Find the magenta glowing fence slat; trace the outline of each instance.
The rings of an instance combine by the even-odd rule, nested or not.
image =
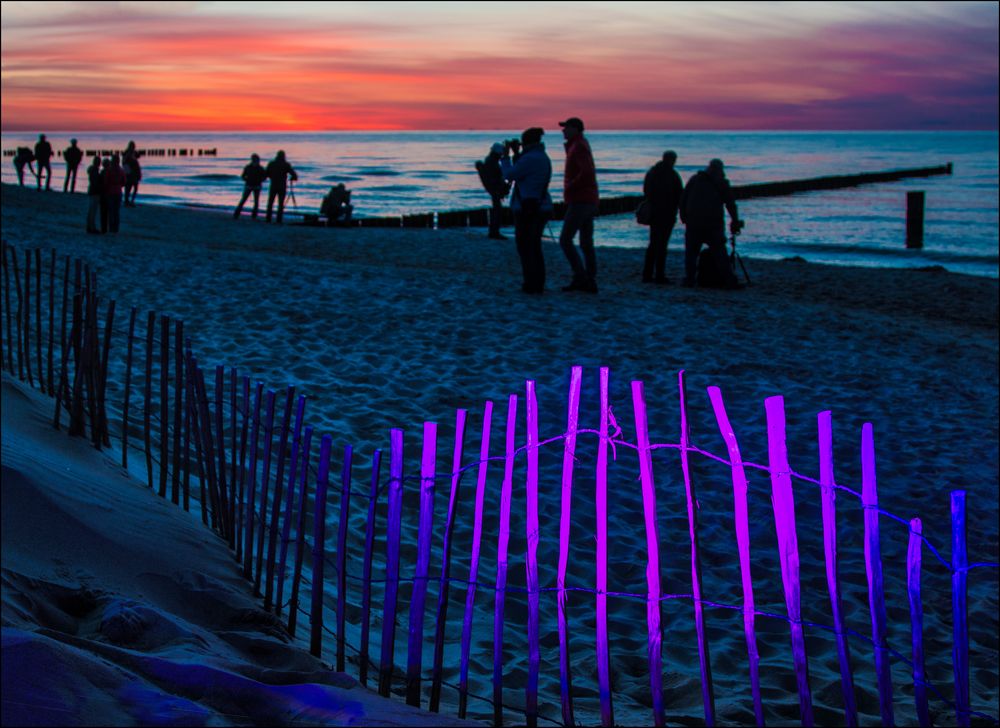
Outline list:
[[[911,619],[912,669],[916,709],[920,725],[925,728],[931,725],[926,684],[923,643],[923,616],[921,592],[922,540],[922,523],[918,517],[910,520],[910,533],[907,554],[907,588]]]
[[[313,428],[306,426],[304,433],[302,451],[302,473],[300,481],[296,531],[296,546],[290,599],[289,604],[289,619],[287,630],[290,636],[295,637],[298,608],[298,596],[304,551],[306,504],[308,495],[308,486],[310,470],[309,465]]]
[[[467,588],[461,642],[459,697],[459,718],[465,718],[467,711],[468,685],[468,670],[471,641],[472,614],[475,598],[479,565],[485,490],[489,454],[493,401],[485,401],[480,453],[474,511],[473,532],[470,560],[470,567]]]
[[[634,380],[631,384],[642,490],[647,553],[646,579],[647,583],[647,653],[650,677],[650,692],[653,709],[654,724],[659,727],[665,725],[663,703],[662,676],[662,630],[661,626],[659,545],[656,515],[656,499],[643,382]]]
[[[343,466],[341,478],[341,497],[339,515],[337,550],[337,592],[336,613],[337,627],[336,668],[337,672],[343,672],[345,667],[346,592],[347,584],[346,574],[347,552],[346,539],[350,508],[350,494],[352,470],[352,449],[351,445],[345,445]]]
[[[678,374],[679,404],[681,423],[681,459],[685,490],[688,525],[689,526],[690,568],[701,677],[702,693],[705,718],[708,725],[715,725],[715,710],[709,648],[706,635],[701,590],[701,578],[697,531],[697,516],[695,508],[696,499],[690,471],[689,457],[690,437],[686,405],[686,390],[683,369]]]
[[[459,408],[456,412],[455,437],[450,494],[442,546],[442,565],[439,586],[432,675],[432,682],[429,709],[433,712],[438,712],[442,683],[442,672],[444,645],[444,634],[447,622],[447,616],[453,527],[456,511],[462,473],[462,458],[467,411]]]
[[[254,518],[255,508],[257,461],[260,423],[260,416],[264,384],[259,380],[256,385],[255,400],[252,416],[250,443],[250,457],[249,461],[246,503],[246,530],[244,542],[244,576],[248,579],[252,578]]]
[[[748,482],[737,439],[727,414],[719,387],[709,386],[707,390],[722,437],[726,444],[731,464],[734,502],[734,521],[739,558],[743,600],[743,611],[744,633],[747,650],[752,697],[756,724],[764,726],[764,719],[760,686],[759,665],[760,661],[755,630],[755,605],[750,558],[749,514],[748,503]]]
[[[238,491],[236,561],[240,563],[243,559],[243,540],[245,512],[245,494],[247,470],[246,464],[248,431],[250,421],[253,416],[250,404],[250,377],[245,374],[242,378],[242,389],[243,417],[240,436],[239,472]]]
[[[614,726],[613,704],[611,689],[609,642],[607,619],[607,550],[608,546],[607,479],[609,432],[609,369],[603,366],[600,370],[600,440],[597,455],[595,494],[597,543],[596,548],[596,651],[602,726]]]
[[[237,460],[238,454],[238,401],[237,397],[238,379],[238,370],[234,367],[230,371],[230,432],[231,436],[230,447],[230,522],[233,534],[230,548],[236,550],[236,541],[240,535],[240,529],[237,522],[238,483],[239,475]]]
[[[526,403],[527,423],[526,446],[527,465],[526,482],[526,581],[528,601],[527,635],[528,639],[528,677],[526,687],[526,717],[529,728],[537,726],[538,712],[538,688],[540,659],[539,646],[539,603],[540,599],[537,554],[540,539],[538,505],[538,461],[539,457],[538,408],[534,381],[530,380],[526,382]]]
[[[850,658],[850,650],[845,628],[839,581],[837,545],[834,466],[832,432],[832,416],[830,411],[823,411],[817,417],[823,531],[826,574],[841,675],[841,688],[845,714],[845,725],[852,727],[858,726],[858,720]]]
[[[813,714],[808,675],[808,664],[800,608],[800,594],[799,557],[795,518],[795,507],[787,453],[784,400],[780,395],[765,399],[765,407],[768,435],[769,464],[772,488],[772,499],[786,607],[790,625],[794,667],[799,694],[801,722],[806,726],[813,726]]]
[[[970,726],[969,642],[967,591],[968,562],[967,551],[966,491],[961,490],[951,492],[952,548],[952,563],[953,665],[955,684],[956,719],[959,726]]]
[[[274,486],[274,490],[269,528],[268,553],[266,563],[265,592],[264,611],[271,611],[275,582],[275,572],[282,499],[284,484],[284,471],[288,441],[288,437],[291,427],[291,416],[294,399],[295,386],[289,385],[286,391],[286,402],[282,420],[279,442],[279,454]]]
[[[264,430],[264,446],[263,461],[261,473],[261,490],[257,539],[256,571],[254,577],[254,596],[261,596],[263,553],[265,541],[265,529],[267,524],[271,458],[273,442],[275,403],[275,394],[274,390],[268,390],[266,398],[266,418]]]
[[[231,527],[229,501],[227,491],[225,437],[224,424],[225,374],[224,365],[217,365],[215,383],[215,421],[218,463],[218,479],[220,498],[220,511],[221,521],[226,525],[224,529],[225,535],[231,546],[235,545]],[[166,481],[162,478],[161,487],[165,489]]]
[[[517,403],[517,395],[509,395],[506,429],[506,444],[504,477],[501,491],[500,512],[496,571],[494,617],[493,691],[494,724],[498,726],[503,726],[502,683],[503,643],[503,625],[508,562],[509,530],[515,448],[515,438]]]
[[[369,661],[370,619],[372,563],[372,556],[374,540],[375,511],[378,500],[379,480],[381,460],[381,450],[376,449],[373,454],[372,470],[366,526],[365,546],[363,566],[362,595],[362,619],[360,641],[360,653],[359,680],[363,686],[367,686]]]
[[[321,440],[320,457],[318,465],[317,486],[314,502],[314,530],[312,550],[313,562],[311,586],[311,602],[310,623],[311,629],[310,652],[317,658],[321,657],[322,645],[323,618],[325,524],[326,503],[329,484],[329,472],[332,436],[324,435]]]
[[[433,506],[435,491],[435,477],[437,426],[431,422],[424,422],[418,534],[417,561],[410,604],[406,688],[407,704],[419,707],[421,698],[421,671],[424,628],[425,604],[427,591],[433,522]]]
[[[403,463],[403,430],[393,428],[390,432],[390,473],[386,537],[386,583],[383,610],[383,623],[378,693],[384,697],[389,697],[394,661],[395,627],[399,578],[399,549],[402,509]]]
[[[862,466],[862,501],[864,512],[864,550],[869,596],[869,604],[882,725],[889,727],[894,725],[891,672],[886,633],[886,611],[880,550],[878,502],[872,423],[864,423],[862,430],[861,454]]]
[[[283,609],[282,602],[286,572],[287,554],[291,536],[291,524],[294,514],[294,502],[295,488],[300,458],[301,438],[306,400],[305,395],[300,395],[297,402],[295,419],[292,436],[292,447],[286,496],[284,517],[282,525],[281,542],[277,571],[277,582],[275,594],[275,615],[280,617]]]
[[[560,649],[560,692],[563,724],[570,726],[575,724],[573,712],[568,630],[566,578],[568,567],[571,524],[572,494],[573,475],[579,418],[580,395],[582,378],[582,367],[574,366],[571,371],[571,378],[568,396],[567,417],[562,475],[558,568],[557,575],[558,598],[557,607],[558,630]]]

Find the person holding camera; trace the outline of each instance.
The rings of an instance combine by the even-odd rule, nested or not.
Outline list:
[[[663,152],[662,159],[651,167],[644,178],[643,193],[650,210],[649,231],[649,243],[645,254],[642,281],[666,285],[669,281],[665,274],[665,266],[668,243],[677,218],[678,208],[683,189],[683,183],[675,167],[677,155],[673,150]]]
[[[477,160],[475,165],[483,185],[490,196],[492,204],[490,213],[488,239],[507,240],[506,236],[500,233],[503,199],[510,193],[510,184],[505,181],[500,166],[500,160],[505,152],[505,145],[498,142],[493,144],[487,156],[482,160]]]
[[[515,220],[515,240],[522,266],[523,278],[522,290],[529,294],[540,294],[544,293],[545,267],[541,243],[545,225],[552,215],[553,205],[548,189],[552,172],[552,165],[541,140],[544,133],[542,128],[535,127],[524,130],[520,140],[507,140],[504,144],[504,156],[499,160],[504,179],[514,183],[511,205]],[[513,150],[513,160],[510,154]]]
[[[584,123],[577,116],[558,123],[563,129],[566,154],[564,177],[564,199],[566,203],[566,210],[559,242],[573,271],[573,278],[570,284],[564,287],[562,291],[582,291],[597,294],[596,273],[596,256],[594,248],[593,221],[597,213],[599,199],[595,165],[589,142],[584,136]],[[575,249],[573,239],[579,231],[579,242],[583,260]]]
[[[731,219],[730,230],[732,235],[738,235],[744,224],[739,218],[735,199],[729,182],[725,175],[723,161],[712,158],[707,168],[698,172],[690,178],[682,193],[679,209],[681,219],[685,226],[685,287],[694,287],[698,280],[699,254],[703,245],[707,245],[717,274],[721,277],[723,287],[729,289],[743,288],[736,278],[726,251],[724,210],[728,210]]]

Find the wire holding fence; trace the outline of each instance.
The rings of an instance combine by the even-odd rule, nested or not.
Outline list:
[[[544,436],[538,430],[540,407],[534,381],[508,399],[506,422],[494,433],[491,403],[456,413],[454,443],[430,421],[421,433],[419,469],[405,449],[406,432],[390,431],[388,476],[380,474],[381,451],[373,452],[370,487],[353,483],[360,453],[334,446],[331,434],[320,435],[319,459],[313,450],[307,400],[288,386],[277,423],[275,390],[220,365],[208,378],[191,349],[184,322],[149,312],[145,332],[135,332],[136,308],[126,328],[114,322],[114,302],[102,302],[90,267],[65,259],[61,310],[56,311],[56,252],[52,252],[45,291],[38,250],[25,251],[26,275],[17,275],[18,249],[3,246],[2,368],[54,398],[56,427],[63,407],[70,415],[70,433],[89,437],[97,449],[120,442],[123,466],[129,449],[143,453],[147,487],[188,511],[192,487],[203,522],[230,548],[264,610],[287,615],[287,631],[294,636],[298,612],[310,617],[309,648],[318,657],[333,655],[336,669],[356,669],[363,683],[377,671],[379,693],[401,695],[409,704],[502,723],[620,723],[625,703],[647,706],[646,721],[662,726],[676,713],[667,675],[685,674],[698,688],[701,712],[708,722],[725,722],[714,695],[742,681],[747,715],[758,724],[792,713],[806,725],[831,714],[818,712],[810,667],[820,664],[840,676],[838,721],[858,725],[861,693],[877,695],[878,718],[887,725],[909,714],[918,721],[997,722],[977,708],[970,690],[969,600],[971,571],[979,581],[996,581],[997,563],[966,563],[966,493],[952,493],[951,557],[925,535],[920,519],[898,516],[879,507],[873,429],[861,430],[863,483],[854,489],[834,479],[832,414],[819,413],[819,478],[797,473],[788,462],[783,398],[767,399],[768,464],[745,461],[719,388],[707,392],[726,453],[723,457],[692,443],[683,371],[678,376],[681,434],[678,442],[651,442],[643,384],[632,381],[630,406],[617,408],[609,396],[610,370],[601,369],[598,426],[584,427],[580,416],[582,367],[571,368],[565,431]],[[719,526],[705,523],[707,500],[723,497],[698,479],[709,466],[731,483],[732,526],[724,549],[734,570],[733,601],[710,599],[705,574],[716,570]],[[867,626],[849,626],[846,605],[859,589],[845,590],[846,556],[861,559],[837,524],[847,518],[862,523]],[[949,580],[950,655],[931,651],[929,608],[939,596],[922,588],[932,575]],[[765,607],[770,582],[760,582],[758,538],[777,544],[781,612]],[[109,359],[127,355],[120,427],[110,428],[106,402]],[[906,541],[905,593],[887,594],[881,546]],[[614,529],[622,509],[631,506],[642,546],[627,558],[641,579],[620,574],[622,534]],[[801,538],[811,530],[821,534],[822,583],[803,579]],[[886,602],[907,600],[909,650],[891,645]],[[776,671],[761,671],[762,656],[781,652],[793,689],[786,700],[773,698]],[[640,641],[643,693],[622,694],[618,678]],[[129,422],[133,348],[144,358],[135,385],[143,388],[140,426]],[[675,507],[682,516],[685,544],[670,541],[663,513]],[[814,602],[830,603],[830,623],[808,619],[802,610]],[[718,639],[727,614],[740,616],[739,641]],[[620,618],[630,604],[641,605],[640,630]],[[342,451],[340,497],[326,496]],[[681,631],[694,635],[690,645],[664,641],[664,635]],[[930,679],[946,662],[952,676],[947,686]],[[757,491],[750,483],[756,473],[768,478],[770,492]],[[304,548],[312,554],[311,577],[300,574]],[[336,524],[336,547],[328,549],[327,521]],[[810,653],[818,638],[833,640],[827,651]],[[395,626],[405,618],[407,639],[395,640]],[[752,518],[768,506],[774,526]],[[447,499],[434,499],[438,484],[450,486]],[[812,508],[822,512],[815,525],[803,520]],[[470,712],[469,697],[491,706]],[[911,670],[910,680],[899,683],[899,667]],[[499,455],[490,440],[501,435],[504,443]],[[461,487],[465,476],[475,476],[475,487]],[[614,413],[632,411],[631,423]],[[424,632],[428,610],[434,629]],[[773,623],[788,625],[779,637]]]

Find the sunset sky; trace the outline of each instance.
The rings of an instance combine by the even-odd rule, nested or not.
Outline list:
[[[574,115],[601,129],[998,129],[998,4],[994,2],[670,3],[590,2],[529,3],[307,2],[4,2],[2,6],[2,123],[3,131],[465,129],[520,128]]]

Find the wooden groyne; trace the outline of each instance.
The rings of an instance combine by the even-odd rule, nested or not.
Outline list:
[[[953,174],[952,162],[940,166],[904,169],[846,175],[838,175],[732,186],[736,200],[781,196],[807,192],[848,188],[863,185],[897,181],[903,179]],[[352,221],[349,226],[368,227],[441,228],[466,227],[487,227],[489,220],[489,208],[470,209],[405,215],[359,218]],[[603,216],[633,213],[643,199],[642,194],[600,198],[597,216]],[[553,220],[561,220],[565,217],[566,204],[558,201],[554,206]],[[513,225],[513,214],[509,207],[504,207],[501,223],[504,227]],[[306,214],[303,225],[323,225],[319,216]]]
[[[138,157],[172,157],[217,156],[217,148],[205,149],[171,148],[156,148],[152,149],[137,149]],[[123,154],[124,150],[113,149],[105,150],[97,150],[89,149],[84,151],[84,157],[93,157],[98,154],[103,157],[112,155],[116,153]],[[14,157],[16,153],[15,149],[3,150],[3,157]],[[62,150],[54,150],[54,156],[62,157]]]

